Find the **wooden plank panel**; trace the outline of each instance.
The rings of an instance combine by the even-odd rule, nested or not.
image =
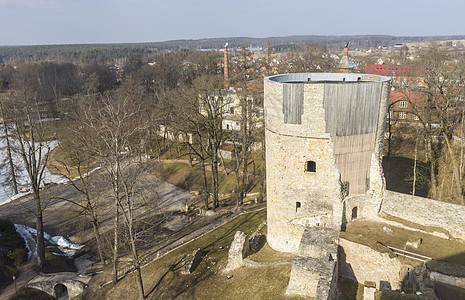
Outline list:
[[[301,124],[301,119],[303,112],[303,97],[304,99],[303,84],[301,83],[285,83],[283,86],[283,105],[284,123],[289,124]]]
[[[381,84],[377,82],[360,82],[356,83],[325,83],[324,100],[326,127],[326,132],[328,132],[333,136],[349,135],[358,134],[362,134],[376,131],[381,95]]]
[[[337,167],[341,175],[342,182],[349,182],[349,195],[365,193],[368,187],[367,183],[369,180],[369,173],[371,162],[371,156],[374,149],[375,133],[370,133],[366,134],[345,136],[338,136],[334,137],[334,153]]]

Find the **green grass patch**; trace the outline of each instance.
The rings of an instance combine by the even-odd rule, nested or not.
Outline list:
[[[64,148],[59,145],[51,151],[47,163],[47,167],[52,174],[64,176],[70,178],[75,178],[79,176],[79,174],[76,162],[74,162]],[[92,161],[85,165],[81,165],[81,173],[84,174],[92,170],[99,165],[96,160]]]
[[[266,218],[266,209],[242,215],[202,237],[174,251],[143,268],[143,279],[148,299],[276,299],[287,299],[284,293],[287,286],[290,274],[291,264],[254,268],[241,268],[230,272],[230,280],[220,271],[226,266],[229,247],[237,230],[241,230],[249,234],[253,233]],[[123,279],[115,286],[98,290],[94,295],[94,299],[132,298],[137,293],[134,274],[130,274]],[[191,275],[184,275],[180,273],[186,263],[185,259],[187,255],[192,253],[196,249],[201,249],[205,254],[196,270]]]
[[[255,261],[264,263],[271,262],[275,262],[285,260],[290,260],[294,259],[295,255],[296,254],[293,254],[285,253],[274,250],[270,247],[268,243],[265,243],[263,247],[258,252],[253,254],[249,256],[249,258]]]

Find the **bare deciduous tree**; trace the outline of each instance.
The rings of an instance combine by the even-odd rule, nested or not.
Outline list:
[[[138,253],[136,243],[136,231],[134,225],[135,218],[134,211],[134,188],[142,170],[138,164],[140,157],[138,150],[141,144],[143,129],[141,116],[142,112],[142,107],[137,98],[112,96],[114,97],[104,96],[96,101],[89,99],[93,103],[81,102],[82,127],[89,135],[87,140],[89,152],[98,159],[112,188],[114,219],[113,260],[113,283],[118,281],[119,237],[120,225],[120,216],[123,216],[123,220],[128,230],[134,267],[138,273],[136,277],[141,299],[145,297]]]

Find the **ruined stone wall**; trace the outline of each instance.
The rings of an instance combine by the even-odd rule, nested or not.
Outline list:
[[[380,216],[387,215],[396,217],[409,222],[418,224],[423,226],[441,228],[449,232],[452,237],[465,240],[465,206],[419,197],[394,192],[390,191],[386,191],[384,197],[380,213]]]
[[[339,245],[342,249],[339,250],[339,257],[338,261],[339,265],[339,274],[346,278],[359,282],[372,281],[376,283],[377,290],[382,286],[386,286],[388,282],[392,290],[400,289],[402,280],[400,270],[401,272],[402,265],[396,258],[392,258],[386,253],[380,253],[367,246],[355,243],[339,237]]]

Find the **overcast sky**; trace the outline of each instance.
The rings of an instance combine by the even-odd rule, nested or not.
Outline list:
[[[63,0],[0,0],[0,45],[72,44],[87,43],[153,42],[180,39],[193,39],[219,37],[263,37],[297,35],[338,35],[381,34],[401,36],[461,35],[465,34],[465,0],[283,0],[279,1],[267,0]]]

